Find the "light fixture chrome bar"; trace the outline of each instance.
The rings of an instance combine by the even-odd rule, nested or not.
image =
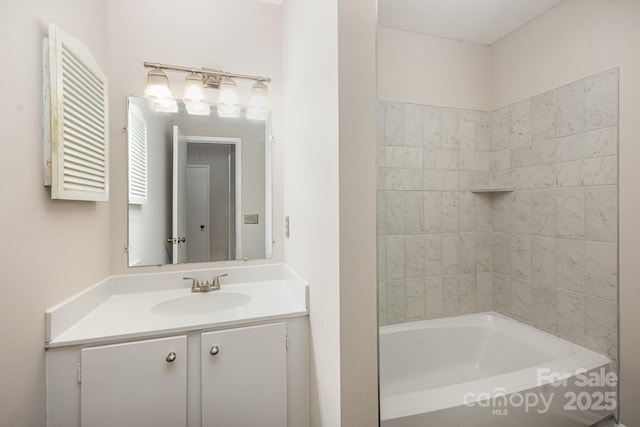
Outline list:
[[[142,64],[147,68],[151,68],[169,70],[180,71],[200,74],[207,77],[214,77],[217,81],[224,77],[251,80],[262,82],[271,82],[271,78],[260,76],[249,75],[234,73],[208,68],[194,68],[157,63],[145,62]]]

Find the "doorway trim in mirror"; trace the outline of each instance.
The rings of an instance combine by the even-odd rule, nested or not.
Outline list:
[[[191,143],[206,144],[234,145],[235,149],[234,173],[235,189],[235,240],[235,259],[242,259],[242,208],[242,142],[241,138],[231,137],[220,137],[198,136],[193,136],[185,135],[185,140],[187,144]]]

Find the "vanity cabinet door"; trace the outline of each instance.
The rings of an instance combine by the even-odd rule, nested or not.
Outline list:
[[[202,427],[282,427],[287,425],[286,323],[275,324],[204,333],[201,338],[202,354]]]
[[[177,427],[186,425],[187,383],[187,343],[186,336],[175,337],[96,347],[83,349],[81,353],[81,427],[124,426],[148,427],[167,426]]]

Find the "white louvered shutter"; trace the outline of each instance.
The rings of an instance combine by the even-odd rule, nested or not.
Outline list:
[[[138,106],[129,104],[128,112],[128,155],[129,163],[128,167],[129,173],[129,179],[128,183],[129,189],[129,204],[147,204],[147,124],[142,112]]]
[[[58,199],[100,201],[108,201],[109,164],[108,157],[108,92],[106,75],[102,72],[89,50],[78,40],[63,32],[54,25],[50,23],[49,32],[50,115],[51,159],[51,198]]]

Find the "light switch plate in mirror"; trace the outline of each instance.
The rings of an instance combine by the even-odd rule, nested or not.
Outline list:
[[[245,214],[244,217],[244,224],[258,224],[259,222],[259,214]]]

